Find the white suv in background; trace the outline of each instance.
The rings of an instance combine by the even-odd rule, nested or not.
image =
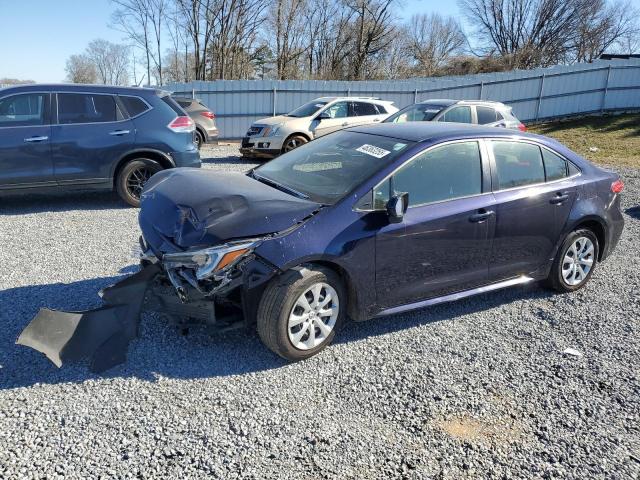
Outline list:
[[[382,121],[392,114],[398,111],[392,102],[370,97],[321,97],[299,107],[288,114],[261,119],[251,125],[246,135],[242,140],[240,151],[244,157],[273,157],[293,149],[316,138],[344,128]]]

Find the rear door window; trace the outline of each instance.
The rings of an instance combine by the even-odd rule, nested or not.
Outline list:
[[[445,112],[443,116],[438,120],[441,121],[447,122],[466,123],[472,123],[471,108],[468,106],[457,106],[459,107],[454,107],[450,110]]]
[[[150,108],[147,103],[142,100],[141,98],[133,96],[119,96],[120,99],[128,113],[130,117],[135,117],[145,112]]]
[[[374,209],[383,209],[389,199],[390,195],[406,191],[409,195],[409,207],[474,195],[482,193],[482,176],[481,157],[478,143],[473,141],[455,143],[434,148],[415,158],[396,172],[393,176],[374,190]]]
[[[477,106],[476,109],[478,124],[483,125],[493,123],[497,121],[496,111],[492,108],[483,106]]]
[[[374,104],[374,106],[378,112],[378,114],[387,114],[388,112],[384,106],[379,104]]]
[[[490,143],[494,156],[499,189],[505,189],[541,183],[545,182],[545,172],[540,148],[536,145],[522,142],[500,141],[491,141]]]
[[[568,176],[568,166],[566,160],[558,155],[548,150],[543,148],[542,151],[545,170],[546,178],[547,182],[564,178]]]
[[[57,96],[58,102],[58,124],[65,124],[100,123],[120,121],[124,118],[118,107],[114,97],[110,95],[94,94],[59,93]]]
[[[353,107],[355,116],[371,116],[378,115],[378,112],[373,104],[364,102],[352,102]]]
[[[0,127],[31,126],[44,125],[47,119],[45,113],[47,106],[48,94],[44,93],[30,93],[28,94],[19,94],[0,99]]]

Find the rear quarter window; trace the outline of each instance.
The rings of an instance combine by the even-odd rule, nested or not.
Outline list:
[[[150,107],[141,98],[133,96],[119,96],[120,99],[128,113],[130,117],[135,117],[147,111]]]
[[[175,100],[168,95],[164,95],[166,96],[161,97],[162,101],[166,104],[179,116],[186,116],[186,113]]]

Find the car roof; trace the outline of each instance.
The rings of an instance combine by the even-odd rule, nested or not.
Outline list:
[[[423,104],[432,104],[442,106],[450,106],[455,104],[470,105],[487,105],[497,107],[507,107],[504,103],[496,101],[486,100],[464,100],[442,99],[428,99],[418,103]]]
[[[377,97],[350,96],[343,96],[339,97],[320,97],[313,100],[310,102],[317,101],[321,101],[330,102],[340,100],[354,100],[369,101],[373,103],[381,103],[390,104],[394,103],[393,101],[383,100]]]
[[[391,123],[373,124],[349,128],[348,131],[384,136],[414,142],[438,141],[459,138],[510,137],[529,138],[539,140],[544,137],[502,128],[459,123],[435,122],[408,122],[399,124]]]
[[[1,94],[9,93],[54,91],[61,92],[90,92],[116,94],[141,96],[154,95],[167,95],[170,93],[163,90],[151,88],[137,87],[129,87],[89,84],[48,84],[37,83],[31,84],[18,85],[6,88],[0,90]]]

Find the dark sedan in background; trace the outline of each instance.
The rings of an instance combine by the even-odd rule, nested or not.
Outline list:
[[[114,189],[129,205],[138,206],[145,182],[157,171],[175,167],[200,167],[199,153],[194,143],[194,122],[168,94],[161,90],[90,85],[47,85],[35,84],[8,88],[0,90],[0,194],[10,192],[36,192],[62,188],[87,189]]]

